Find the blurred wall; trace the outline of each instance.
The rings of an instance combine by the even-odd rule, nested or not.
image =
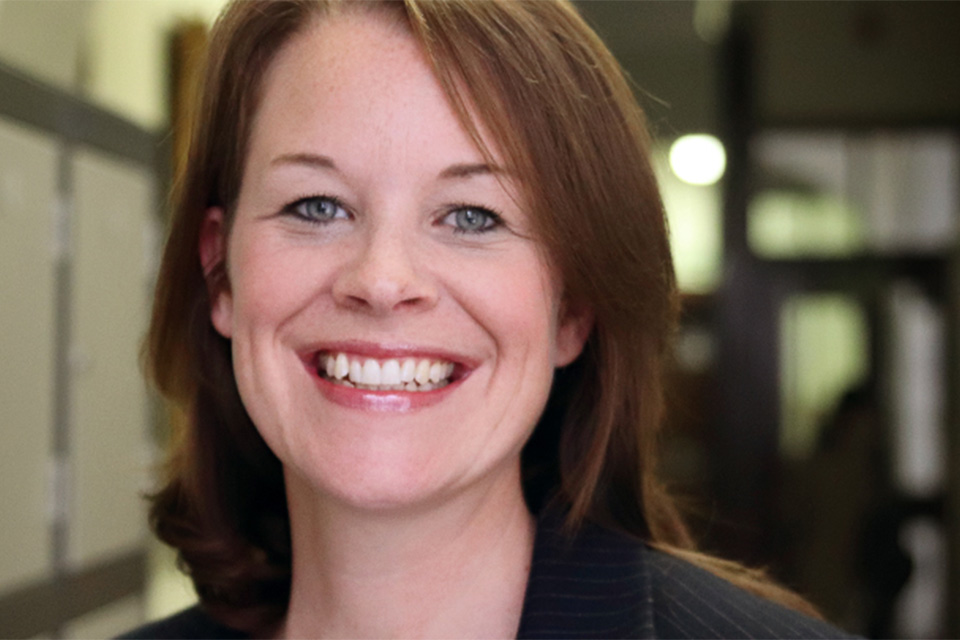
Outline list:
[[[169,148],[161,134],[168,121],[169,36],[174,25],[186,17],[210,22],[222,3],[206,1],[48,1],[0,0],[0,265],[0,505],[0,636],[110,637],[141,622],[169,597],[148,582],[148,567],[156,566],[148,542],[143,493],[151,488],[156,445],[151,435],[156,414],[139,369],[139,347],[146,324],[162,229]]]
[[[169,81],[168,49],[171,30],[178,21],[189,19],[212,23],[226,0],[0,0],[0,61],[117,114],[148,130],[156,130],[168,124]]]

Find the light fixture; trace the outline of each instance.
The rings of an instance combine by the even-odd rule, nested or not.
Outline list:
[[[715,183],[722,177],[726,167],[726,154],[723,145],[716,137],[706,134],[692,134],[680,137],[672,144],[669,154],[670,166],[678,178],[687,183],[697,185],[710,185]]]

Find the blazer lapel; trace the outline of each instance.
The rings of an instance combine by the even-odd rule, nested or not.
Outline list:
[[[572,539],[561,530],[562,518],[559,514],[549,513],[539,519],[531,569],[517,638],[655,638],[652,592],[642,543],[624,535],[585,522]]]

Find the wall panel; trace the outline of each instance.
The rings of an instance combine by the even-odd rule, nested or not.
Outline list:
[[[54,417],[55,302],[56,272],[52,229],[57,196],[58,145],[50,136],[0,118],[0,506],[0,595],[27,581],[42,579],[51,571],[52,545],[48,511],[51,507],[48,481]]]
[[[139,346],[146,327],[150,277],[152,226],[154,199],[151,173],[99,152],[83,150],[76,153],[73,163],[75,215],[73,224],[72,287],[71,401],[72,421],[70,448],[73,468],[72,512],[67,553],[72,566],[82,566],[142,545],[145,538],[145,510],[140,494],[147,486],[149,451],[147,441],[148,409],[146,391],[138,363]]]

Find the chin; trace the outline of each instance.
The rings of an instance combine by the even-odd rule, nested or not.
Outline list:
[[[376,512],[398,512],[435,504],[457,491],[455,483],[438,477],[417,460],[387,461],[380,459],[374,461],[358,462],[354,460],[340,464],[325,473],[315,468],[291,474],[285,464],[288,487],[330,503],[357,510]]]

